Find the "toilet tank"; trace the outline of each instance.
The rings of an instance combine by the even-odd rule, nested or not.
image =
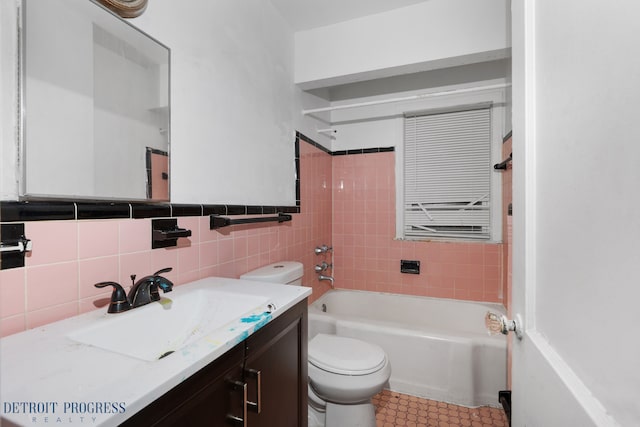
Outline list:
[[[270,264],[248,272],[240,276],[241,279],[295,285],[302,285],[303,268],[303,264],[295,261],[283,261]]]

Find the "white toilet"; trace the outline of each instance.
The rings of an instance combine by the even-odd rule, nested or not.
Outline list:
[[[282,261],[279,262],[263,266],[248,272],[240,276],[241,279],[294,285],[300,286],[302,284],[303,270],[303,264],[295,261]]]
[[[383,389],[391,374],[391,368],[386,354],[379,346],[356,339],[326,334],[318,334],[308,342],[309,410],[309,427],[376,427],[375,409],[370,399]],[[242,279],[300,285],[303,274],[303,264],[292,261],[283,261],[258,268],[241,276]]]

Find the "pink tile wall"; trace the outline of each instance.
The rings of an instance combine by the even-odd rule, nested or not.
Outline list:
[[[114,280],[128,287],[131,274],[145,275],[168,266],[174,267],[167,275],[177,286],[206,276],[236,277],[261,265],[283,260],[297,260],[305,265],[303,284],[313,287],[311,302],[331,288],[328,281],[318,281],[313,266],[325,260],[334,263],[335,287],[461,299],[502,302],[503,249],[500,244],[395,241],[395,181],[393,152],[342,156],[331,156],[309,144],[300,142],[301,213],[293,215],[293,221],[278,225],[253,224],[209,231],[208,217],[179,217],[179,227],[191,229],[193,234],[189,239],[180,239],[176,248],[150,250],[151,219],[25,222],[26,234],[33,241],[34,249],[26,258],[26,267],[0,271],[0,335],[4,336],[95,309],[104,310],[110,294],[92,287],[97,281]],[[400,274],[399,259],[419,259],[423,273],[419,275]],[[322,244],[333,244],[333,256],[316,255],[312,249]]]
[[[326,282],[319,283],[313,268],[318,259],[313,250],[318,245],[331,242],[331,156],[305,143],[301,143],[301,213],[293,215],[293,221],[277,225],[254,224],[209,230],[209,217],[178,217],[178,226],[192,230],[192,237],[178,240],[178,247],[151,250],[151,219],[25,222],[25,234],[33,241],[33,250],[26,258],[25,267],[0,271],[0,336],[4,336],[76,315],[97,308],[104,310],[111,293],[93,287],[96,282],[110,280],[131,286],[130,274],[136,274],[141,277],[165,267],[174,267],[166,276],[177,285],[212,275],[227,277],[236,277],[250,270],[269,263],[284,260],[296,260],[305,263],[303,283],[314,288],[313,299],[330,287]]]
[[[333,237],[336,286],[342,288],[481,301],[502,302],[502,245],[481,243],[416,242],[395,240],[395,161],[393,152],[376,153],[333,157],[334,198],[333,203]],[[400,259],[420,260],[421,264],[421,275],[400,274]]]
[[[330,263],[330,257],[315,254],[314,248],[323,244],[331,245],[332,235],[332,219],[333,203],[332,191],[333,187],[332,180],[332,156],[307,143],[301,141],[300,146],[301,174],[301,211],[300,215],[307,227],[301,230],[297,238],[308,241],[308,244],[300,246],[301,256],[299,260],[303,262],[305,269],[305,285],[313,287],[313,294],[309,299],[311,303],[325,292],[331,288],[329,282],[316,280],[318,276],[313,267],[325,260]]]

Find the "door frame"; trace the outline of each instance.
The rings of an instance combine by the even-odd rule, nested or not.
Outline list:
[[[569,365],[536,327],[536,317],[545,314],[536,312],[536,193],[537,166],[536,161],[536,24],[536,0],[516,0],[511,2],[512,14],[512,49],[513,149],[513,245],[512,272],[513,276],[512,309],[513,316],[520,314],[523,321],[523,340],[518,340],[512,333],[512,426],[561,426],[565,425],[596,426],[619,426]]]

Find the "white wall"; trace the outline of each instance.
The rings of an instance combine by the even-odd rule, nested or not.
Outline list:
[[[516,12],[526,8],[525,18],[519,22],[525,39],[514,44],[514,297],[519,299],[520,287],[526,283],[529,328],[535,331],[522,340],[544,351],[545,372],[536,368],[542,358],[530,351],[525,359],[536,371],[533,380],[520,389],[521,401],[531,408],[516,414],[516,425],[568,425],[606,425],[637,426],[640,421],[640,343],[636,330],[640,320],[640,230],[638,188],[640,181],[640,124],[637,113],[640,109],[640,56],[640,40],[637,36],[640,5],[636,2],[597,2],[544,0],[514,5]],[[585,414],[592,418],[590,424],[579,420]],[[561,378],[556,386],[544,378]],[[545,406],[550,396],[559,398]],[[526,46],[530,49],[521,55],[520,49]]]
[[[295,82],[307,89],[362,80],[368,78],[415,72],[507,57],[510,46],[510,17],[508,0],[430,0],[419,4],[324,27],[295,33]]]
[[[236,1],[193,0],[187,5],[171,0],[154,0],[142,16],[131,22],[172,49],[171,90],[172,113],[171,142],[171,189],[173,202],[194,203],[290,204],[295,202],[294,169],[294,118],[296,91],[293,82],[293,34],[271,3],[263,0]]]
[[[301,95],[293,83],[293,33],[269,1],[193,0],[187,6],[171,0],[153,0],[142,16],[130,22],[170,47],[172,51],[172,70],[171,177],[172,203],[295,204],[294,140],[296,127],[311,128],[310,124],[300,116]],[[3,95],[2,104],[2,200],[17,198],[15,134],[15,4],[5,1],[1,3],[2,83]]]

